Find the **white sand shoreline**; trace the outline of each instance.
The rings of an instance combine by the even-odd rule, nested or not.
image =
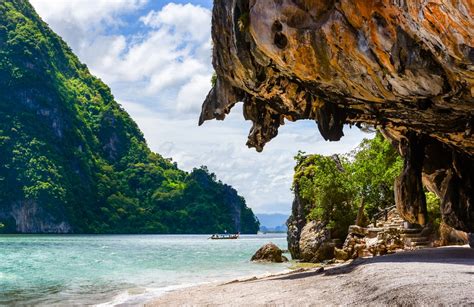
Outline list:
[[[286,306],[317,305],[366,305],[370,304],[383,305],[431,305],[435,304],[458,305],[474,304],[474,250],[466,246],[457,246],[402,252],[397,254],[357,260],[352,263],[326,268],[322,273],[316,269],[271,275],[266,277],[241,278],[223,283],[215,283],[191,287],[165,293],[147,303],[147,306],[177,306],[187,305],[196,306],[260,305],[282,305]]]
[[[272,277],[285,275],[295,271],[296,270],[287,269],[277,272],[255,275],[249,275],[239,276],[233,279],[224,279],[217,281],[206,281],[183,284],[178,284],[157,288],[134,288],[125,290],[106,302],[94,305],[98,307],[119,306],[130,306],[143,305],[153,301],[163,296],[176,291],[184,291],[187,289],[215,284],[227,284],[267,278]]]

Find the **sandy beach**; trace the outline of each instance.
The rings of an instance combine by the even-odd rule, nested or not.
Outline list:
[[[322,270],[315,269],[258,279],[212,284],[183,289],[168,293],[147,304],[148,306],[179,305],[282,305],[287,306],[322,305],[365,305],[370,304],[381,305],[406,305],[411,304],[422,305],[445,304],[465,305],[474,304],[474,250],[465,245],[403,252],[374,258],[358,259],[351,263]]]

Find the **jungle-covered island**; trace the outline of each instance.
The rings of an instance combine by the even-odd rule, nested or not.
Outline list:
[[[209,233],[228,231],[234,233],[256,233],[260,227],[252,211],[232,187],[221,182],[203,166],[189,172],[181,171],[173,161],[151,151],[137,125],[115,100],[109,88],[100,80],[91,75],[86,65],[82,64],[60,37],[53,33],[36,13],[28,1],[15,0],[0,2],[0,153],[0,221],[3,225],[0,232],[11,233]]]

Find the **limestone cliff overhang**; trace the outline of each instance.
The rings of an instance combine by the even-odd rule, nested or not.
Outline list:
[[[236,103],[243,102],[244,118],[253,122],[247,145],[261,151],[266,143],[277,135],[279,126],[288,121],[314,119],[322,136],[328,141],[336,141],[343,137],[343,124],[368,124],[378,128],[398,145],[405,158],[404,172],[397,184],[397,205],[404,208],[402,215],[411,221],[423,223],[426,215],[422,182],[441,197],[443,214],[449,224],[458,229],[474,231],[473,185],[474,161],[474,138],[472,134],[474,121],[474,2],[469,0],[251,0],[215,0],[212,20],[213,63],[217,76],[217,81],[204,102],[199,123],[212,119],[222,120]]]

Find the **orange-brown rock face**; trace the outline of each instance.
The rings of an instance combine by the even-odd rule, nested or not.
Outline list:
[[[343,135],[342,128],[345,123],[374,125],[405,148],[405,169],[397,184],[397,203],[407,221],[423,222],[426,209],[423,197],[415,194],[420,193],[421,181],[443,199],[442,211],[447,223],[458,229],[474,232],[474,199],[473,194],[474,174],[474,138],[471,133],[474,119],[474,2],[470,0],[241,0],[215,0],[213,15],[214,66],[218,77],[217,82],[204,103],[200,123],[211,118],[223,119],[235,103],[243,101],[245,118],[253,122],[248,144],[260,151],[265,143],[277,135],[279,126],[286,122],[301,119],[315,119],[325,140],[338,141]]]

